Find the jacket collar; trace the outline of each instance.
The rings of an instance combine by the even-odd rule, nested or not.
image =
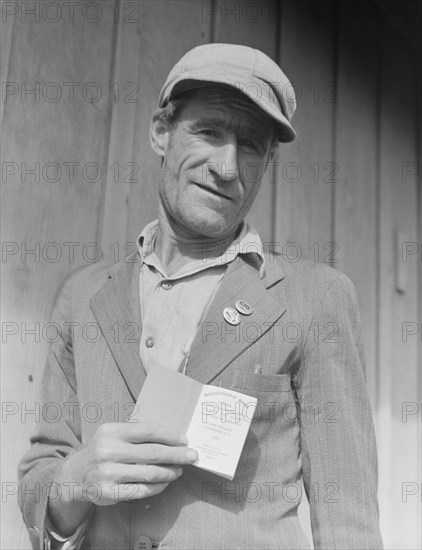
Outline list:
[[[241,353],[265,333],[286,311],[285,304],[274,297],[268,289],[283,279],[284,275],[280,265],[273,256],[266,254],[265,275],[260,279],[256,268],[241,254],[238,260],[230,264],[214,298],[192,343],[186,370],[187,375],[203,383],[209,383]],[[91,308],[123,378],[134,401],[136,402],[146,376],[146,372],[140,358],[139,348],[142,331],[142,325],[139,298],[139,273],[142,262],[137,252],[115,270],[110,272],[105,283],[90,301]],[[234,307],[236,300],[246,300],[253,309],[252,315],[241,317],[241,324],[236,327],[229,325],[223,316],[224,307]]]
[[[135,402],[142,387],[146,373],[140,358],[139,348],[142,329],[142,322],[139,298],[139,276],[141,261],[138,252],[127,258],[115,271],[110,270],[107,281],[90,300],[91,308],[118,367]]]
[[[230,264],[226,273],[191,346],[186,370],[186,374],[203,383],[209,383],[238,356],[258,339],[263,336],[286,311],[285,304],[277,299],[268,289],[283,278],[283,274],[274,263],[270,264],[266,263],[266,274],[262,280],[258,276],[256,268],[248,263],[242,258],[240,262],[234,262]],[[253,311],[251,315],[245,316],[241,315],[241,323],[236,326],[229,325],[223,316],[223,310],[227,307],[235,307],[236,300],[243,300],[248,302]]]

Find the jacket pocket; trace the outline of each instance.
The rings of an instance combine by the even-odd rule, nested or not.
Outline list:
[[[252,420],[253,427],[260,429],[267,424],[266,431],[276,424],[280,427],[284,425],[290,426],[296,423],[297,419],[297,409],[294,396],[291,385],[291,376],[288,374],[266,374],[241,371],[236,371],[234,375],[231,389],[257,399],[257,405],[255,413]]]
[[[289,392],[291,389],[291,378],[289,374],[266,374],[242,371],[238,371],[234,373],[232,389],[242,392],[242,389],[245,393],[252,392],[248,395],[254,395],[254,393],[267,392],[275,393],[284,392]]]

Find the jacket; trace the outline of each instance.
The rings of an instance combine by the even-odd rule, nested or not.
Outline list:
[[[230,264],[191,347],[185,374],[201,382],[234,389],[257,398],[258,404],[233,482],[191,466],[185,467],[183,475],[155,497],[95,508],[80,546],[85,549],[141,548],[144,536],[162,549],[263,548],[302,549],[310,547],[296,514],[305,491],[309,499],[314,548],[374,549],[383,547],[378,522],[376,444],[369,400],[365,386],[365,366],[357,298],[353,285],[345,275],[325,265],[304,261],[291,262],[276,254],[267,255],[265,276],[261,281],[255,267],[242,255]],[[34,548],[43,548],[47,500],[29,491],[37,484],[47,486],[67,456],[91,439],[101,423],[128,420],[146,376],[138,353],[142,331],[139,298],[139,256],[135,254],[122,263],[109,267],[98,264],[81,269],[66,280],[57,298],[52,319],[60,328],[60,339],[52,343],[43,378],[43,403],[60,403],[61,415],[53,422],[42,420],[31,440],[31,447],[18,465],[22,494],[19,502]],[[237,300],[246,300],[254,311],[236,326],[229,325],[221,314],[226,306],[233,306]]]

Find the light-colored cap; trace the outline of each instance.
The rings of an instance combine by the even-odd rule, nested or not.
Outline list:
[[[279,142],[289,142],[295,139],[296,133],[290,123],[296,107],[295,93],[292,84],[277,64],[265,54],[259,50],[242,45],[214,43],[195,47],[183,56],[170,72],[159,96],[159,106],[164,107],[171,98],[184,91],[200,88],[205,83],[214,83],[233,87],[236,91],[244,94],[261,109],[276,121],[279,129]]]

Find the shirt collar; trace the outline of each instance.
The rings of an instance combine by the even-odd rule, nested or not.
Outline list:
[[[139,236],[137,240],[138,248],[140,255],[142,263],[146,257],[154,252],[155,246],[156,235],[159,224],[158,218],[145,226],[143,230]]]
[[[265,276],[265,260],[262,241],[257,231],[246,222],[242,221],[238,235],[221,255],[216,255],[216,250],[211,245],[208,249],[204,246],[204,255],[202,260],[197,260],[198,265],[202,269],[216,265],[226,265],[237,259],[238,254],[244,256],[247,261],[259,271],[259,275],[261,279]],[[156,267],[159,261],[155,253],[155,247],[156,235],[159,224],[158,218],[148,224],[143,230],[137,240],[138,249],[142,263],[147,263]],[[212,257],[211,261],[207,261],[207,257]]]

